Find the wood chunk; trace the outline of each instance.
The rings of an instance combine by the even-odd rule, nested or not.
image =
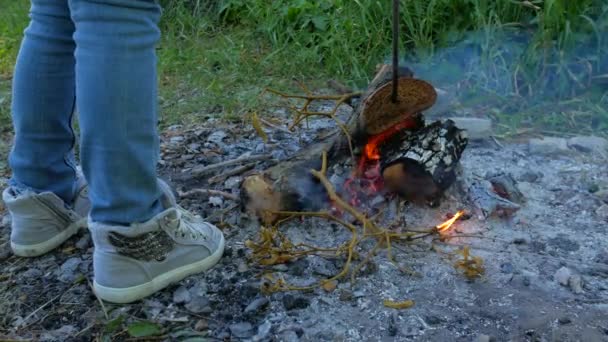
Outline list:
[[[405,130],[390,137],[380,148],[381,170],[387,189],[397,193],[406,199],[417,202],[421,201],[434,202],[454,181],[456,177],[456,167],[468,142],[466,133],[455,126],[452,120],[435,122],[418,130]]]
[[[495,193],[492,185],[489,181],[481,179],[482,180],[476,180],[471,183],[468,189],[468,196],[482,218],[486,218],[495,214],[502,217],[511,215],[512,214],[520,209],[520,205],[501,197]]]

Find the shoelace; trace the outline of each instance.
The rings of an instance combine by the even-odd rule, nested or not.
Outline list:
[[[177,212],[177,216],[174,220],[178,223],[173,227],[178,235],[184,238],[188,235],[194,240],[202,238],[204,240],[208,239],[207,235],[199,229],[197,229],[197,225],[205,225],[204,220],[200,216],[196,216],[189,212],[180,206],[178,204],[176,207]]]

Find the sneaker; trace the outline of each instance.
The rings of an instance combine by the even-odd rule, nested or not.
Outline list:
[[[225,241],[222,233],[218,228],[178,206],[169,188],[164,182],[160,181],[165,197],[165,210],[147,222],[130,224],[130,226],[113,226],[89,221],[89,229],[95,245],[93,262],[94,272],[94,290],[97,296],[103,300],[115,303],[129,303],[148,296],[191,275],[205,271],[217,264],[223,254]]]
[[[51,192],[36,193],[30,190],[20,190],[14,187],[9,187],[3,191],[3,200],[11,216],[11,247],[14,254],[23,257],[33,257],[42,255],[54,249],[78,232],[79,229],[86,227],[88,212],[90,208],[90,202],[88,196],[88,186],[81,176],[78,180],[78,189],[76,197],[71,206],[66,205],[63,200]]]

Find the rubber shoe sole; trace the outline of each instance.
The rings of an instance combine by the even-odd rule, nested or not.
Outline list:
[[[97,296],[104,301],[121,304],[130,303],[147,297],[161,290],[174,283],[178,282],[191,275],[203,272],[211,268],[217,264],[223,255],[225,242],[223,235],[218,248],[219,249],[208,257],[195,263],[189,264],[159,275],[148,282],[140,285],[126,288],[115,288],[103,286],[94,281],[93,286],[94,291]]]
[[[59,234],[48,240],[37,244],[27,245],[23,245],[11,242],[11,248],[14,254],[21,257],[36,257],[47,253],[58,247],[75,234],[82,228],[86,228],[87,223],[87,219],[82,219],[69,226]]]

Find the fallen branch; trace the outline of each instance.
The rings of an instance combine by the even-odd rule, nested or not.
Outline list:
[[[193,197],[197,195],[212,196],[218,196],[226,198],[235,201],[239,201],[239,197],[233,194],[222,191],[209,189],[193,189],[188,191],[182,192],[178,192],[179,197],[184,198]]]
[[[209,178],[208,181],[209,184],[213,184],[221,182],[233,176],[238,175],[249,170],[254,168],[256,164],[257,163],[252,163],[237,167],[229,171],[223,173],[219,175]]]
[[[192,168],[191,172],[194,177],[199,177],[208,173],[215,170],[225,167],[250,162],[267,160],[272,158],[272,155],[268,154],[262,155],[257,155],[242,157],[236,159],[225,161],[218,163],[206,166],[199,166]]]

